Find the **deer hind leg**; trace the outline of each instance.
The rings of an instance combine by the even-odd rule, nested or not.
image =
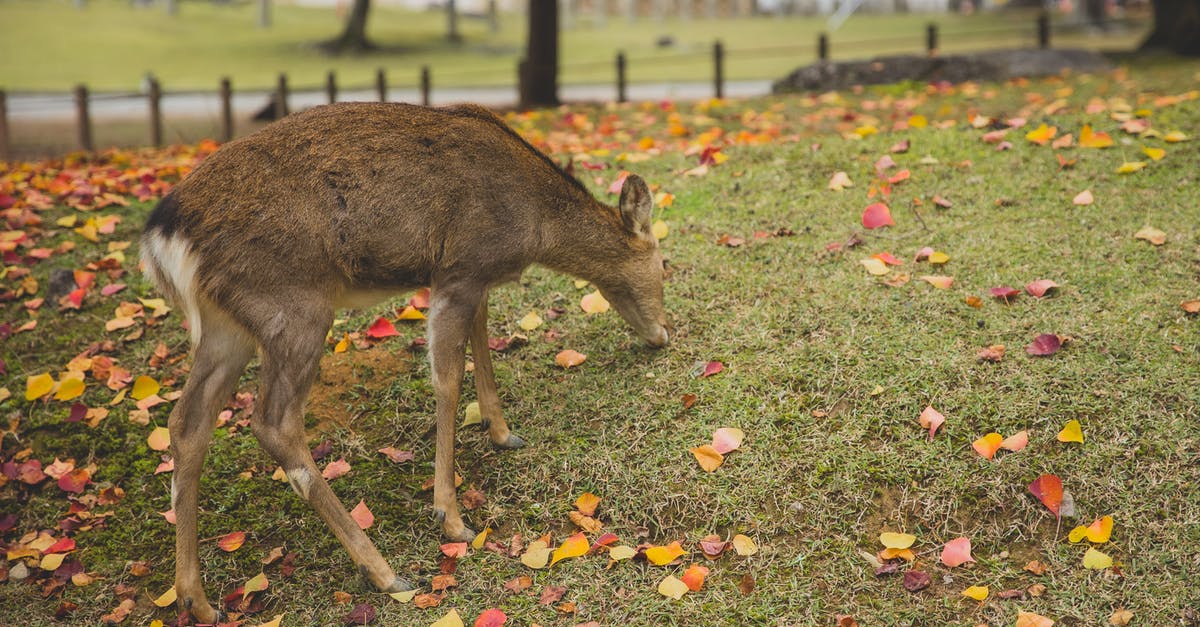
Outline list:
[[[233,391],[247,363],[254,353],[253,344],[234,323],[222,314],[211,309],[204,312],[201,326],[203,334],[195,349],[194,363],[180,399],[168,419],[171,447],[175,468],[172,478],[172,506],[176,514],[176,589],[179,607],[201,622],[216,622],[217,614],[206,599],[203,589],[197,546],[197,527],[199,479],[218,413]]]
[[[317,373],[325,335],[332,318],[332,310],[314,314],[294,313],[284,320],[282,315],[276,317],[270,328],[271,338],[262,342],[260,409],[252,423],[252,431],[265,450],[279,463],[296,493],[313,507],[343,545],[363,576],[381,591],[392,592],[411,589],[410,583],[397,577],[372,542],[353,520],[316,467],[306,442],[303,418],[303,405]],[[294,303],[279,307],[281,311],[298,309]]]
[[[523,447],[527,444],[522,438],[511,432],[503,416],[498,396],[490,354],[487,331],[488,300],[485,294],[478,307],[474,320],[471,335],[471,348],[475,365],[474,378],[482,420],[482,427],[487,429],[490,439],[494,446],[503,449],[514,449]]]

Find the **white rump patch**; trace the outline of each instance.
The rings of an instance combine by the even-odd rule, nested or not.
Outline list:
[[[295,469],[286,471],[285,473],[292,488],[302,498],[307,500],[310,487],[313,479],[305,467],[300,467]]]
[[[153,281],[162,289],[172,295],[188,320],[192,344],[197,345],[201,337],[201,322],[196,281],[197,259],[191,252],[189,242],[181,236],[175,235],[163,237],[160,231],[154,230],[143,239],[144,254],[148,254],[151,262],[146,267]]]

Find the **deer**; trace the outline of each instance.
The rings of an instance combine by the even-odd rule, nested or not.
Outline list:
[[[464,542],[475,537],[458,510],[454,485],[456,417],[468,343],[473,355],[475,384],[483,425],[493,446],[506,450],[527,445],[503,418],[487,341],[488,292],[492,287],[517,280],[533,264],[591,282],[650,347],[666,346],[671,333],[663,307],[664,260],[651,230],[653,197],[644,179],[628,174],[615,207],[597,200],[586,187],[487,109],[474,105],[433,108],[397,103],[339,103],[300,112],[221,147],[172,189],[151,211],[139,243],[147,277],[187,317],[193,366],[167,422],[175,468],[171,484],[171,503],[176,515],[175,584],[179,608],[201,622],[214,622],[218,616],[203,591],[197,542],[199,477],[219,413],[255,354],[260,357],[259,394],[250,429],[262,448],[279,464],[296,494],[312,506],[342,544],[364,578],[381,591],[411,590],[346,511],[315,465],[306,442],[303,412],[337,308],[365,307],[424,285],[431,288],[426,334],[430,376],[435,396],[436,433],[433,513],[447,539]]]

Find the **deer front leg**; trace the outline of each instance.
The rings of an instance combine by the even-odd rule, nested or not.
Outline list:
[[[476,534],[462,522],[456,498],[454,453],[457,410],[465,362],[465,351],[480,297],[452,285],[445,287],[434,286],[429,325],[429,341],[432,379],[436,401],[436,436],[434,494],[434,515],[442,524],[444,536],[457,541],[471,541]]]
[[[488,301],[486,293],[477,308],[471,335],[471,346],[475,367],[474,373],[475,383],[482,421],[482,427],[488,430],[489,437],[494,446],[504,449],[516,449],[527,445],[524,440],[511,432],[502,414],[490,356],[487,329]]]

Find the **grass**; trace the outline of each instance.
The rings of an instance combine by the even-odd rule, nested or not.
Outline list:
[[[287,72],[293,88],[320,88],[329,70],[335,70],[344,88],[372,86],[376,68],[386,68],[392,85],[417,85],[420,65],[430,65],[435,86],[515,84],[517,61],[524,49],[524,23],[518,15],[504,15],[499,31],[492,34],[481,20],[461,20],[464,43],[458,46],[445,42],[445,15],[440,12],[412,12],[381,6],[372,9],[368,34],[382,49],[370,55],[332,58],[321,53],[313,44],[337,35],[341,25],[333,10],[280,5],[273,10],[273,26],[265,31],[255,26],[255,3],[183,3],[179,17],[169,17],[158,7],[139,9],[122,0],[92,0],[80,11],[67,0],[5,0],[0,7],[0,54],[8,61],[0,67],[0,86],[12,92],[35,90],[67,93],[76,83],[87,83],[94,91],[137,91],[146,72],[155,73],[167,91],[191,90],[215,91],[220,77],[230,76],[236,89],[272,88],[279,72]],[[620,49],[629,56],[629,80],[637,82],[711,79],[711,43],[721,38],[727,50],[726,74],[729,79],[775,79],[813,59],[817,32],[827,29],[823,19],[750,17],[718,20],[666,21],[610,19],[600,26],[583,21],[561,32],[562,83],[611,83],[614,79],[613,58]],[[975,16],[943,15],[857,15],[831,36],[833,58],[862,58],[873,54],[922,51],[926,22],[939,23],[943,52],[1034,44],[1033,14],[1017,11]],[[1102,37],[1069,28],[1055,35],[1055,45],[1131,49],[1144,35],[1143,28],[1119,29]],[[661,49],[654,44],[663,35],[674,37],[675,45]],[[1023,29],[1022,33],[1002,32],[1006,27]]]
[[[244,529],[248,544],[228,555],[207,541],[200,549],[209,597],[228,593],[262,569],[261,557],[280,544],[298,555],[291,579],[269,566],[263,621],[282,611],[285,625],[337,623],[351,606],[334,604],[334,590],[377,606],[381,624],[428,624],[455,607],[468,623],[486,607],[501,607],[515,624],[828,624],[836,614],[852,614],[863,624],[1013,624],[1018,610],[1041,613],[1067,625],[1102,625],[1119,606],[1132,610],[1138,625],[1195,622],[1194,547],[1200,544],[1197,451],[1200,326],[1178,304],[1197,297],[1196,140],[1173,145],[1123,134],[1107,113],[1083,113],[1092,97],[1149,109],[1154,128],[1198,134],[1200,107],[1193,99],[1169,107],[1154,98],[1179,92],[1197,69],[1195,65],[1144,66],[1115,76],[1084,76],[938,92],[919,86],[882,87],[823,99],[790,97],[680,107],[678,121],[690,129],[779,130],[777,142],[726,147],[729,160],[700,177],[682,175],[698,162],[677,148],[658,105],[590,108],[512,116],[514,126],[564,159],[560,146],[598,141],[589,124],[614,123],[617,146],[654,136],[666,150],[647,161],[625,164],[676,197],[659,215],[672,226],[663,246],[674,270],[666,290],[676,341],[664,351],[644,350],[614,314],[586,317],[576,307],[582,292],[567,278],[536,269],[492,296],[491,334],[508,336],[525,313],[563,306],[569,313],[547,324],[565,335],[549,342],[534,331],[529,345],[495,357],[505,414],[531,447],[502,454],[471,429],[459,434],[458,472],[488,500],[466,519],[502,540],[550,533],[557,543],[575,530],[566,516],[584,490],[602,496],[599,518],[626,543],[682,541],[690,551],[706,533],[751,535],[760,553],[716,560],[703,590],[673,602],[654,592],[659,579],[681,570],[586,556],[540,572],[484,550],[459,561],[458,585],[436,609],[420,610],[369,591],[327,529],[289,489],[268,478],[275,467],[244,428],[218,429],[202,487],[201,538]],[[406,348],[424,330],[417,324],[374,349],[327,355],[309,418],[314,444],[327,438],[355,470],[331,484],[346,505],[365,499],[377,518],[369,533],[399,572],[423,583],[438,572],[439,536],[422,483],[432,472],[432,396],[425,357]],[[61,598],[80,604],[70,622],[91,624],[115,606],[114,585],[137,588],[136,623],[171,616],[148,602],[171,585],[173,529],[156,513],[170,507],[167,475],[150,475],[160,458],[144,444],[149,428],[128,422],[125,402],[96,428],[63,422],[67,403],[12,400],[2,409],[21,418],[17,435],[3,438],[4,460],[28,446],[37,459],[67,458],[98,464],[96,479],[127,491],[103,528],[79,533],[76,557],[104,579],[84,589],[68,585]],[[120,363],[135,373],[175,379],[185,362],[157,370],[145,365],[157,341],[179,354],[187,346],[175,313],[134,342],[102,330],[117,300],[92,296],[80,312],[40,311],[36,331],[14,335],[0,346],[9,374],[3,383],[19,397],[28,374],[54,372],[97,339],[117,340]],[[1075,133],[1087,121],[1118,139],[1108,150],[1037,147],[1012,131],[1013,150],[999,152],[963,122],[971,110],[1002,118],[1019,115]],[[885,529],[914,533],[920,567],[934,577],[928,591],[907,593],[896,576],[876,577],[861,552],[874,553]],[[865,233],[858,223],[877,160],[904,138],[913,148],[892,158],[913,174],[889,199],[898,226]],[[53,483],[32,490],[11,482],[0,489],[0,509],[21,516],[7,543],[29,530],[56,528],[68,505]],[[1082,569],[1083,546],[1067,543],[1068,529],[1108,513],[1117,521],[1111,543],[1098,547],[1115,559],[1121,572]],[[60,598],[42,599],[35,586],[10,581],[0,600],[0,623],[48,624]],[[689,452],[721,425],[743,428],[747,442],[714,473],[702,472]],[[1059,523],[1025,488],[1040,473],[1057,473],[1074,496],[1080,516]],[[1024,428],[1032,435],[1029,448],[988,462],[971,450],[971,441],[992,430],[1008,435]],[[903,260],[912,282],[893,288],[868,275],[858,261],[885,249]],[[995,302],[986,290],[1050,277],[1062,286],[1048,298]],[[845,138],[856,127],[888,128],[910,111],[959,124]],[[976,563],[950,570],[937,563],[941,544],[962,534],[971,538]],[[74,252],[33,267],[43,286],[51,267],[75,268],[102,254],[103,245],[81,242]],[[998,591],[1045,585],[1041,596],[973,603],[958,593],[976,583]],[[1059,355],[1034,359],[1021,349],[1040,332],[1072,337]],[[1131,176],[1114,173],[1120,162],[1140,160],[1142,144],[1166,147],[1168,157]],[[578,611],[567,616],[537,600],[543,585],[565,586]],[[917,425],[916,416],[931,403],[949,418],[932,443]],[[133,240],[149,204],[133,204],[111,240]],[[336,332],[360,330],[389,307],[349,312]],[[589,355],[580,369],[556,369],[552,356],[567,347]],[[1083,423],[1084,444],[1060,444],[1054,435],[1071,418]],[[952,256],[943,269],[910,260],[926,244]],[[387,445],[414,451],[416,460],[395,466],[373,451]],[[998,342],[1009,348],[1001,363],[979,362],[976,350]],[[580,171],[601,197],[616,171]],[[954,275],[953,288],[939,291],[915,278],[926,273]],[[838,194],[825,186],[837,170],[848,171],[856,186]],[[1162,247],[1132,237],[1147,224],[1169,234]],[[727,369],[711,378],[694,378],[695,364],[716,359]],[[534,578],[529,592],[512,595],[501,584],[522,574]],[[86,403],[106,404],[112,391],[90,384]],[[1070,199],[1083,188],[1094,192],[1096,204],[1077,208]],[[865,242],[841,253],[826,248],[857,234]],[[152,295],[135,272],[125,277],[135,295]],[[133,577],[127,563],[148,560],[150,576]],[[25,319],[20,301],[6,305],[5,320]],[[46,225],[72,211],[59,206],[41,213]],[[748,240],[736,249],[715,243],[725,233]],[[1022,570],[1034,558],[1048,565],[1042,577]],[[757,581],[750,596],[736,587],[745,574]],[[78,237],[55,229],[43,246]],[[1051,116],[1042,109],[1058,97],[1069,105]],[[928,202],[935,193],[954,202],[947,210]],[[164,424],[167,409],[153,408],[152,424]],[[679,399],[690,392],[700,400],[688,411]],[[1079,160],[1060,170],[1054,153]],[[983,297],[979,309],[963,302],[968,294]],[[784,227],[795,235],[755,238]]]

